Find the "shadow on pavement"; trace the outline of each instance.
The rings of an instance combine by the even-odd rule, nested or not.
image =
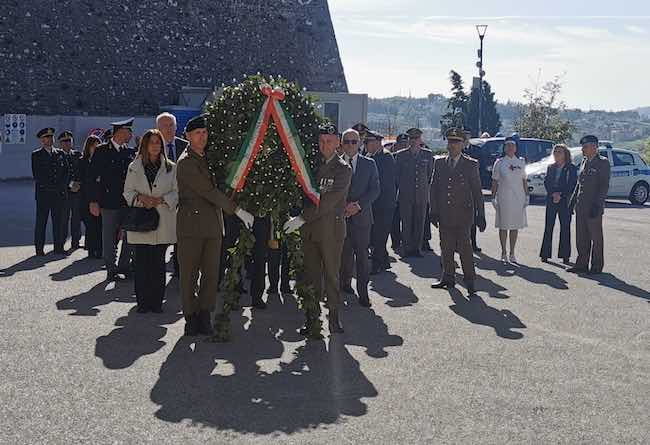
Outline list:
[[[94,286],[89,290],[77,295],[59,300],[56,304],[58,310],[73,310],[76,312],[69,314],[76,316],[96,316],[101,310],[97,308],[113,302],[135,303],[135,297],[133,291],[133,281],[126,281],[110,282],[102,281]]]
[[[456,289],[452,289],[448,291],[454,304],[450,308],[453,312],[474,324],[492,327],[498,336],[507,339],[517,340],[523,338],[524,334],[512,329],[523,329],[527,326],[513,313],[507,309],[500,310],[488,305],[477,295],[466,298]]]
[[[45,256],[33,256],[19,262],[4,269],[0,270],[0,277],[8,277],[13,275],[18,272],[29,271],[41,268],[46,264],[52,261],[57,261],[63,258],[62,257],[54,256],[53,254],[49,254]]]
[[[65,281],[103,269],[104,262],[100,259],[97,259],[84,257],[69,264],[58,272],[52,273],[50,276],[53,281]]]
[[[505,264],[501,261],[481,253],[476,264],[477,268],[485,270],[493,270],[500,276],[518,276],[532,283],[546,285],[555,289],[564,290],[568,290],[568,282],[557,274],[557,273],[536,267],[531,267],[521,264],[514,265],[510,264]]]
[[[441,270],[440,259],[440,255],[430,252],[426,252],[422,258],[406,257],[401,257],[400,261],[408,265],[413,274],[421,278],[433,279],[433,278],[437,277]]]
[[[397,308],[412,306],[417,303],[419,299],[411,288],[397,281],[398,278],[396,274],[392,272],[384,272],[379,274],[371,276],[370,289],[372,291],[387,299],[386,305]]]
[[[650,293],[646,290],[630,284],[618,278],[610,273],[604,273],[597,275],[581,275],[581,277],[590,280],[597,282],[598,284],[621,292],[629,295],[650,301]]]
[[[178,423],[187,419],[198,425],[239,432],[260,434],[289,433],[338,422],[342,415],[358,417],[367,414],[367,407],[362,398],[377,397],[378,392],[362,371],[358,361],[350,354],[346,344],[364,347],[369,357],[386,357],[386,347],[402,345],[402,337],[388,334],[386,323],[371,310],[351,306],[342,311],[345,334],[332,337],[327,341],[304,341],[294,332],[303,324],[302,314],[296,310],[293,298],[282,303],[274,298],[266,311],[253,311],[250,319],[237,312],[232,315],[233,342],[225,344],[213,344],[184,337],[179,340],[161,367],[159,378],[151,391],[151,400],[160,406],[155,416],[165,421]],[[292,352],[285,351],[283,340],[298,345]]]

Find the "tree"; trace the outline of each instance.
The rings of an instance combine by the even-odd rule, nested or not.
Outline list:
[[[472,131],[472,135],[478,137],[483,130],[493,136],[498,133],[501,129],[502,124],[500,115],[497,110],[497,103],[494,97],[495,95],[491,90],[491,86],[487,81],[483,81],[483,97],[481,123],[481,129],[478,128],[478,115],[480,92],[478,88],[472,88],[468,106],[468,111],[466,119],[466,128]]]
[[[448,129],[452,127],[465,128],[465,117],[467,113],[467,108],[469,100],[469,96],[465,93],[462,78],[459,73],[452,70],[450,73],[450,78],[452,95],[447,102],[447,113],[441,116],[440,125],[441,123],[441,133],[444,135]]]
[[[575,127],[571,121],[565,118],[566,105],[560,98],[562,86],[558,75],[552,80],[543,85],[540,92],[536,87],[534,90],[526,89],[524,95],[527,103],[520,106],[519,113],[514,125],[516,131],[523,137],[530,137],[546,139],[559,143],[566,143],[570,140]]]
[[[646,143],[646,147],[644,153],[644,157],[646,162],[650,164],[650,139],[648,139]]]

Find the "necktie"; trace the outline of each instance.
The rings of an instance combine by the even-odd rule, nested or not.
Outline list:
[[[175,162],[175,156],[173,144],[169,143],[171,144],[168,144],[168,158],[173,162]]]

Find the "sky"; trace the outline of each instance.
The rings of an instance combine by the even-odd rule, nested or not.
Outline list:
[[[350,93],[368,93],[372,97],[408,96],[423,97],[430,93],[449,94],[449,72],[452,68],[460,73],[468,86],[478,73],[476,66],[479,40],[475,25],[488,24],[484,42],[484,66],[486,77],[499,101],[522,100],[525,88],[534,89],[559,75],[563,84],[562,98],[568,106],[586,109],[622,110],[650,105],[650,1],[646,0],[547,0],[535,1],[483,0],[479,2],[462,0],[328,0]]]

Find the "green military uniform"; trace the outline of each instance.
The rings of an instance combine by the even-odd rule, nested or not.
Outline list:
[[[577,186],[572,197],[572,204],[576,214],[576,240],[578,255],[574,269],[578,271],[597,273],[602,272],[604,264],[604,245],[602,223],[602,218],[604,211],[604,206],[609,187],[610,175],[610,164],[607,158],[597,155],[590,160],[585,157],[580,167]],[[582,141],[592,142],[586,136]],[[591,257],[591,269],[589,267]]]
[[[219,266],[223,231],[223,210],[231,214],[235,212],[236,207],[227,196],[217,189],[209,169],[206,157],[198,155],[191,147],[183,152],[177,162],[177,177],[179,193],[179,204],[177,216],[178,259],[180,267],[180,290],[184,315],[188,317],[201,311],[211,311],[215,308],[217,300]],[[197,298],[196,290],[200,271],[201,277]]]
[[[341,302],[341,297],[339,276],[342,251],[346,234],[345,208],[352,175],[352,168],[342,159],[338,155],[334,155],[330,160],[322,164],[317,172],[316,179],[320,189],[320,203],[318,207],[309,201],[305,206],[302,216],[306,223],[301,228],[304,253],[304,265],[307,282],[313,284],[321,301],[326,294],[328,309],[336,309]]]
[[[476,218],[481,228],[485,230],[485,219],[484,204],[477,161],[461,153],[455,161],[450,155],[435,161],[433,176],[430,188],[430,213],[432,222],[439,226],[443,274],[439,287],[453,286],[455,282],[455,270],[454,253],[459,252],[466,286],[470,292],[474,292],[475,274],[471,241],[471,228]],[[453,128],[448,131],[446,136],[448,140],[454,140],[465,141],[465,136],[462,130]]]
[[[423,242],[425,220],[427,207],[429,203],[429,187],[433,169],[433,153],[428,149],[410,147],[397,152],[395,156],[397,171],[398,199],[399,208],[402,225],[402,242],[404,253],[408,255],[421,255],[421,249]],[[411,129],[410,133],[415,135],[415,130],[421,134],[421,130]]]

